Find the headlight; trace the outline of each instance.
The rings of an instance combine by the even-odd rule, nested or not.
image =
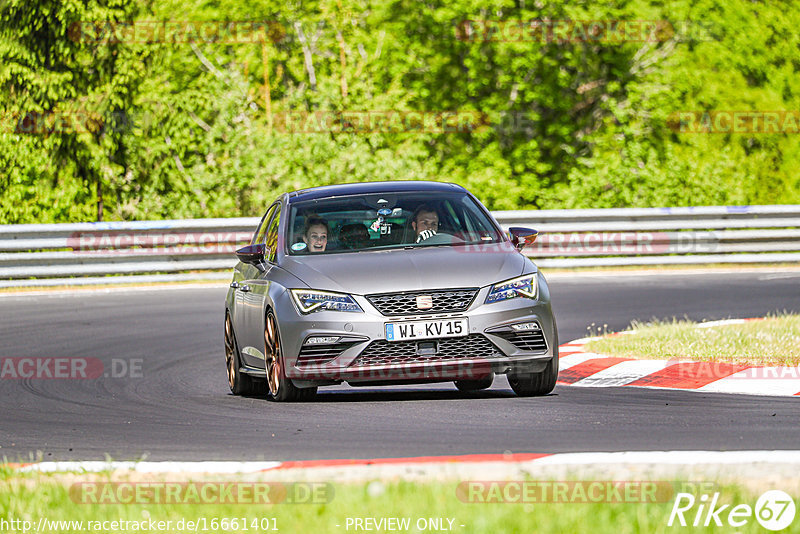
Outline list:
[[[492,286],[485,300],[487,304],[511,299],[521,297],[536,299],[538,294],[538,273],[533,273],[498,283]]]
[[[318,311],[326,310],[348,312],[364,312],[351,296],[347,294],[321,291],[310,289],[291,289],[290,292],[301,313],[306,314]]]

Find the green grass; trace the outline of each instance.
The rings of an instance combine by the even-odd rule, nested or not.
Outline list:
[[[587,351],[639,359],[677,359],[699,361],[719,361],[748,364],[778,366],[800,366],[800,315],[781,315],[763,320],[727,325],[698,328],[696,323],[689,321],[656,321],[649,323],[632,322],[631,328],[635,333],[625,335],[605,336],[589,343],[584,347]]]
[[[36,522],[43,516],[50,520],[97,521],[140,521],[150,519],[154,521],[172,521],[172,532],[188,532],[174,527],[181,520],[204,521],[210,533],[213,518],[239,518],[239,529],[228,527],[227,532],[260,532],[252,527],[252,520],[269,519],[269,530],[276,522],[279,533],[318,533],[357,532],[353,527],[347,528],[347,518],[410,518],[411,527],[407,532],[419,532],[415,525],[422,518],[453,518],[453,533],[569,533],[592,532],[600,533],[719,532],[733,531],[730,526],[702,528],[667,526],[674,500],[660,503],[590,504],[577,503],[515,504],[484,504],[463,502],[456,494],[457,483],[378,482],[335,485],[333,497],[328,503],[310,504],[240,505],[185,504],[167,505],[126,505],[114,504],[92,505],[75,503],[70,496],[69,488],[76,478],[66,481],[47,476],[5,477],[0,484],[0,519],[21,519]],[[719,486],[720,502],[754,506],[758,496],[738,486]],[[736,532],[765,532],[752,517],[750,523]],[[800,532],[799,518],[783,532]],[[50,532],[77,531],[61,527]],[[241,528],[244,521],[248,523],[248,529]]]

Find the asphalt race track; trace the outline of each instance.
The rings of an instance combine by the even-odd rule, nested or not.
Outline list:
[[[471,394],[458,392],[452,384],[385,388],[322,388],[316,402],[305,404],[275,404],[259,398],[239,398],[228,394],[222,346],[224,284],[218,289],[188,288],[19,296],[0,295],[0,358],[41,357],[92,357],[123,374],[121,363],[141,362],[141,375],[90,379],[0,379],[0,456],[12,461],[26,460],[103,459],[107,453],[114,459],[187,460],[217,459],[264,460],[389,457],[481,453],[699,449],[703,450],[796,449],[800,441],[800,399],[624,388],[577,388],[559,385],[551,396],[525,399],[515,397],[502,376],[489,391]],[[550,280],[561,343],[586,335],[591,323],[616,330],[626,327],[632,319],[687,317],[695,320],[761,316],[772,311],[800,311],[800,271],[777,273],[728,273],[631,276],[561,275]]]

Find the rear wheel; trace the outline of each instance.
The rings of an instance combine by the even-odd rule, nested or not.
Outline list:
[[[264,383],[259,384],[251,377],[241,372],[239,354],[231,319],[229,313],[226,313],[224,333],[224,343],[227,372],[229,388],[234,395],[253,395],[258,393],[258,386]]]
[[[476,391],[486,389],[492,386],[494,378],[494,373],[490,372],[486,377],[474,380],[459,380],[455,381],[456,388],[461,391]]]
[[[557,352],[548,363],[543,371],[534,373],[527,373],[522,369],[509,372],[508,377],[508,381],[513,391],[519,396],[541,396],[550,393],[554,388],[556,383],[558,372],[558,355]]]
[[[316,394],[317,388],[297,388],[290,379],[286,377],[285,364],[277,323],[274,313],[270,310],[267,314],[265,322],[266,373],[269,390],[269,399],[278,402],[307,401],[312,399]]]

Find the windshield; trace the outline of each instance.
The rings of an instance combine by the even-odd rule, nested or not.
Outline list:
[[[467,193],[445,193],[428,191],[336,197],[292,203],[288,228],[289,255],[297,255],[411,247],[446,246],[499,242],[504,239],[482,208]]]

